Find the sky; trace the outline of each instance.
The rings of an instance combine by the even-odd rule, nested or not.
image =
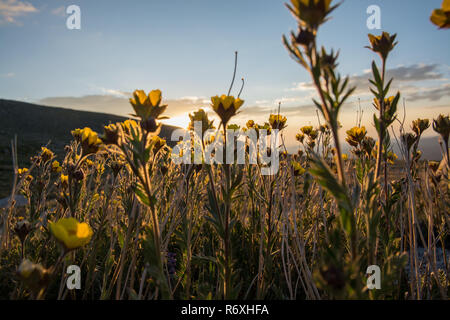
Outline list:
[[[186,127],[189,118],[187,114],[201,107],[207,110],[212,117],[209,97],[226,93],[230,84],[234,63],[234,52],[238,50],[238,66],[233,94],[237,95],[241,84],[240,79],[245,77],[245,85],[241,98],[245,100],[242,111],[233,121],[242,125],[250,118],[263,123],[281,102],[281,113],[288,116],[287,143],[293,146],[295,133],[304,125],[318,125],[316,111],[311,101],[315,94],[307,72],[290,58],[282,43],[281,36],[297,29],[295,21],[284,5],[285,1],[271,0],[73,0],[24,1],[19,0],[0,0],[0,98],[19,100],[53,106],[126,115],[133,111],[127,100],[135,89],[162,89],[164,101],[169,104],[167,123]],[[346,0],[332,14],[332,19],[319,29],[318,43],[330,49],[340,50],[339,73],[352,77],[350,82],[358,88],[341,112],[342,134],[355,124],[358,105],[363,109],[363,124],[372,128],[372,115],[375,110],[371,103],[368,71],[373,60],[379,62],[378,56],[366,48],[368,44],[367,33],[396,32],[398,44],[388,61],[388,76],[394,77],[392,93],[400,89],[405,103],[407,122],[417,118],[434,118],[440,113],[448,114],[450,109],[450,30],[438,30],[429,20],[432,10],[441,6],[441,0]],[[66,25],[66,8],[71,5],[79,5],[81,13],[81,30],[69,30]],[[366,11],[370,5],[378,5],[381,10],[381,30],[368,30],[366,23],[369,16]],[[375,135],[374,129],[369,129],[369,134]],[[430,128],[426,135],[434,134]]]

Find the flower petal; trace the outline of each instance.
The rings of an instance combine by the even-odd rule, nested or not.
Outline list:
[[[149,97],[151,105],[154,106],[158,106],[160,104],[161,100],[161,96],[162,94],[160,90],[158,88],[157,90],[153,90],[149,93]]]

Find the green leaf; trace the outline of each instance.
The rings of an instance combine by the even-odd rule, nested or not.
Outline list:
[[[138,184],[134,187],[134,191],[141,203],[142,203],[147,206],[151,207],[151,203],[145,192],[140,184]]]
[[[375,81],[377,88],[379,92],[382,92],[382,82],[380,74],[375,62],[374,60],[372,63],[372,71]]]
[[[314,154],[312,156],[313,163],[312,167],[309,171],[315,176],[318,183],[334,197],[338,205],[342,226],[346,233],[352,238],[356,230],[353,206],[346,189],[337,179],[323,159]]]

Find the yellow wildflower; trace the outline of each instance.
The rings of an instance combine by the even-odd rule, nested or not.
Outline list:
[[[235,98],[232,96],[222,95],[221,97],[217,96],[211,97],[212,106],[213,110],[217,113],[225,127],[228,122],[237,112],[244,102],[244,101],[239,98]]]
[[[64,188],[68,187],[68,175],[61,174],[60,178],[61,186]]]
[[[81,136],[81,144],[84,156],[85,155],[95,153],[98,151],[102,143],[102,141],[98,136],[98,134],[88,127],[84,127],[86,128],[82,129]]]
[[[281,115],[270,114],[269,118],[269,122],[271,126],[271,128],[275,130],[276,129],[281,130],[285,128],[286,126],[286,124],[287,118]]]
[[[28,168],[21,168],[23,169],[18,169],[18,174],[21,175],[22,175],[28,172]]]
[[[315,30],[323,23],[327,20],[327,16],[338,6],[336,5],[332,7],[330,5],[333,0],[291,0],[291,5],[287,4],[288,8],[294,16],[299,22],[300,26],[309,29]]]
[[[45,147],[41,147],[41,156],[43,161],[45,162],[53,158],[54,154],[52,151]]]
[[[303,133],[299,133],[297,134],[296,135],[296,140],[301,143],[303,143],[305,136]]]
[[[106,126],[104,126],[104,133],[101,138],[103,142],[107,145],[112,144],[117,144],[119,137],[118,128],[116,124],[110,124]]]
[[[72,218],[63,218],[55,222],[50,222],[50,230],[56,240],[62,244],[66,250],[72,250],[83,246],[90,242],[93,232],[89,225],[86,223],[79,223],[76,219],[71,217]]]
[[[256,125],[255,124],[254,120],[248,120],[246,124],[246,127],[248,128],[252,128]]]
[[[291,163],[292,163],[294,170],[294,175],[297,176],[303,175],[306,171],[301,165],[300,163],[296,161],[292,161]]]
[[[393,165],[398,158],[398,156],[394,153],[389,151],[387,155],[387,162],[392,165]]]
[[[227,126],[227,129],[232,130],[239,130],[240,128],[240,126],[236,124],[231,124]]]
[[[162,92],[158,89],[156,90],[152,90],[147,96],[143,90],[135,90],[133,94],[133,98],[129,100],[135,112],[135,116],[139,117],[143,121],[144,121],[150,118],[159,119],[164,119],[160,116],[166,109],[168,105],[160,105],[162,98]]]
[[[432,14],[430,18],[431,22],[436,25],[441,29],[448,28],[450,28],[450,0],[443,0],[442,7],[443,8],[433,10]]]
[[[430,123],[429,119],[420,119],[420,118],[418,119],[413,121],[412,124],[412,130],[417,134],[415,135],[421,136],[425,130],[429,128],[430,124]]]
[[[313,128],[312,126],[305,126],[300,129],[301,130],[303,134],[309,135],[312,132]]]
[[[52,171],[57,172],[55,173],[60,173],[62,171],[62,167],[60,166],[59,162],[55,160],[54,162],[53,160],[52,167]]]
[[[356,147],[360,144],[365,137],[367,133],[366,129],[363,125],[362,127],[354,127],[349,130],[346,131],[347,135],[346,141],[351,145],[351,146]]]
[[[450,119],[448,115],[446,116],[442,116],[444,115],[440,114],[437,119],[433,120],[433,128],[435,132],[439,133],[444,141],[444,143],[448,144],[448,142],[450,134]]]
[[[377,36],[370,34],[368,35],[371,46],[365,48],[368,48],[381,56],[382,59],[385,60],[390,52],[396,46],[397,42],[395,42],[396,34],[391,35],[387,32],[383,32],[381,35]]]
[[[92,160],[88,159],[87,158],[85,162],[87,167],[90,168],[94,165],[94,162]]]
[[[206,130],[210,129],[214,129],[214,128],[213,124],[214,120],[209,121],[207,114],[203,109],[199,109],[198,111],[193,112],[193,114],[189,114],[190,122],[187,129],[191,131],[195,129],[194,127],[195,121],[197,121],[201,122],[202,126],[202,134],[204,134]]]

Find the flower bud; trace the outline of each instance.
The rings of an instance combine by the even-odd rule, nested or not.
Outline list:
[[[24,242],[25,239],[32,229],[31,225],[29,221],[25,219],[22,219],[16,223],[16,226],[14,227],[14,231],[22,242]]]
[[[150,118],[143,120],[140,123],[143,130],[150,133],[156,132],[158,128],[155,118],[151,117]]]

